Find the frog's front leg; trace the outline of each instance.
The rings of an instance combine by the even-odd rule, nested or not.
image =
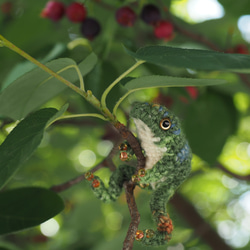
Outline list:
[[[109,181],[109,186],[107,187],[106,188],[102,180],[97,176],[90,172],[87,172],[85,175],[86,180],[88,180],[95,196],[99,199],[105,202],[115,201],[120,195],[122,191],[124,181],[128,181],[132,178],[131,177],[135,171],[135,169],[133,166],[125,165],[120,165],[112,174]]]

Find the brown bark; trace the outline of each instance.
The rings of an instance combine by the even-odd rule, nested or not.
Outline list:
[[[207,223],[195,209],[193,205],[191,204],[179,194],[177,193],[176,193],[171,201],[171,203],[179,214],[183,217],[186,222],[194,229],[196,235],[198,236],[214,250],[231,250],[232,248],[228,246],[225,242],[217,233],[212,227],[209,223]]]

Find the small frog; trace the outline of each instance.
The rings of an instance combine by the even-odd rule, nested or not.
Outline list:
[[[92,190],[96,196],[104,202],[115,201],[121,194],[124,182],[132,179],[139,187],[152,190],[150,205],[152,216],[157,226],[156,230],[151,229],[139,230],[136,232],[135,239],[148,246],[162,245],[166,243],[171,239],[171,235],[173,228],[172,221],[166,211],[166,204],[177,189],[189,175],[191,170],[191,163],[192,153],[182,129],[180,125],[180,119],[165,107],[157,104],[137,103],[133,105],[130,115],[136,126],[138,139],[144,152],[146,159],[145,167],[138,171],[138,175],[134,175],[135,171],[135,167],[127,165],[120,165],[111,175],[108,188],[105,187],[101,179],[90,172],[86,173],[86,179],[90,181]],[[130,146],[125,142],[121,147],[122,155],[131,150]]]

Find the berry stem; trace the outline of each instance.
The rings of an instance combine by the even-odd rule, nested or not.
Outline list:
[[[91,52],[93,51],[90,43],[89,40],[88,40],[85,38],[78,38],[74,40],[73,40],[67,44],[68,49],[72,50],[78,46],[82,46],[86,48]]]
[[[80,71],[77,65],[70,65],[54,73],[58,74],[63,73],[61,72],[68,70],[66,69],[75,68],[76,71],[78,75],[80,83],[80,89],[84,91],[85,93],[84,84],[83,78]],[[40,84],[42,84],[46,82],[52,78],[55,77],[51,75],[50,77],[49,77]]]
[[[101,119],[105,121],[107,121],[107,117],[106,119],[103,115],[95,113],[88,113],[84,114],[81,114],[67,115],[59,117],[50,122],[47,126],[48,127],[55,122],[60,120],[69,119],[76,118],[89,117],[93,117]]]
[[[104,92],[102,95],[101,100],[101,104],[103,108],[106,108],[106,100],[107,96],[112,89],[117,84],[126,76],[140,65],[144,63],[146,61],[140,60],[138,61],[132,66],[117,78],[112,82]]]
[[[133,90],[130,90],[126,93],[118,100],[113,109],[113,112],[112,112],[115,116],[117,111],[117,110],[119,106],[124,99],[133,92],[139,90],[137,89]]]

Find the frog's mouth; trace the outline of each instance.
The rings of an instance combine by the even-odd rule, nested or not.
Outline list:
[[[158,145],[154,143],[156,142],[160,142],[161,138],[156,136],[155,135],[147,125],[141,120],[137,118],[133,118],[133,120],[136,126],[137,132],[138,137],[141,143],[141,147],[144,149],[146,156],[146,162],[145,169],[150,169],[162,158],[164,154],[167,150],[167,147],[161,147]]]

